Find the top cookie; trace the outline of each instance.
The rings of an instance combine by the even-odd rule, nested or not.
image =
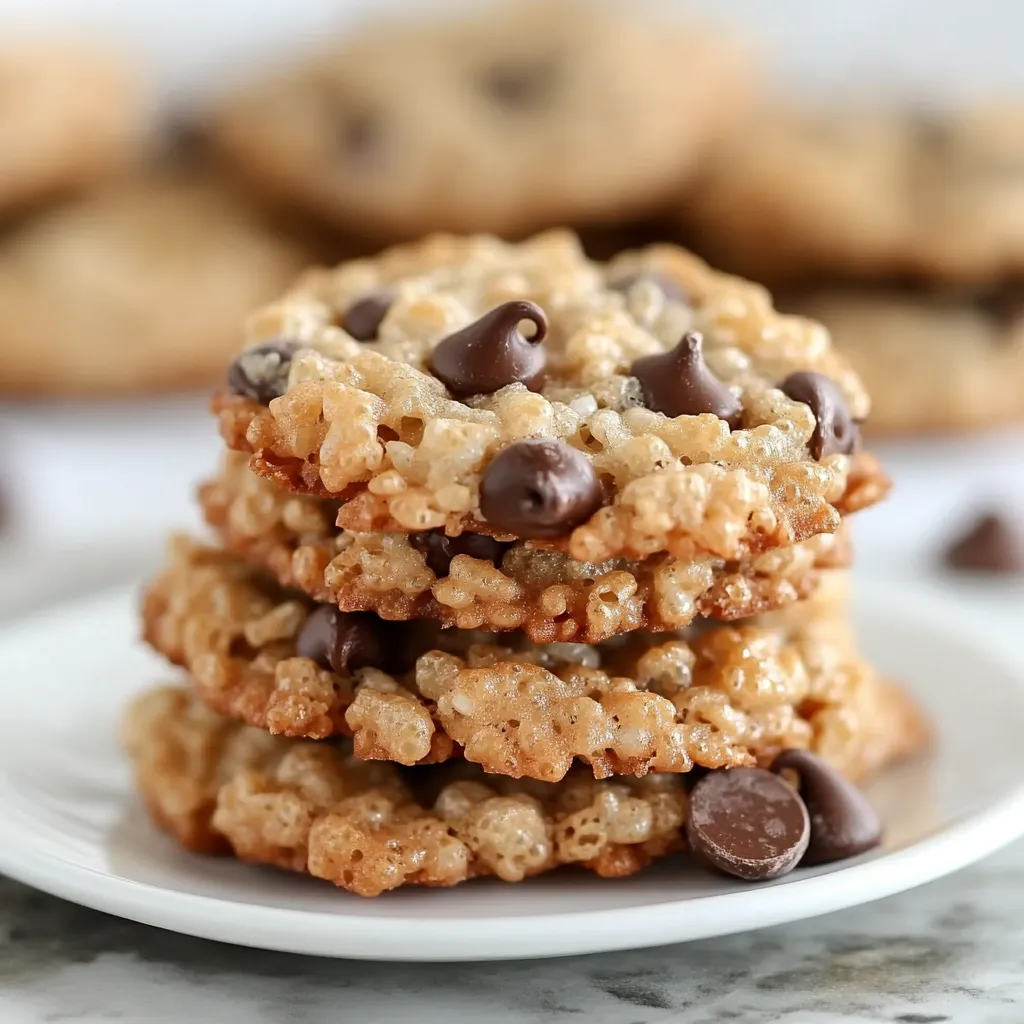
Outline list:
[[[764,117],[734,142],[710,170],[699,188],[688,195],[680,215],[686,231],[700,242],[701,251],[724,266],[766,281],[815,280],[840,276],[873,279],[901,276],[964,284],[986,283],[1024,272],[1024,108],[993,107],[955,114],[889,113],[833,113],[819,117],[783,113]]]
[[[484,532],[501,539],[528,538],[587,562],[666,551],[684,559],[698,550],[732,560],[837,528],[840,512],[869,504],[883,495],[886,481],[870,457],[854,458],[858,423],[868,412],[868,397],[819,324],[777,314],[763,288],[716,273],[695,257],[672,246],[654,247],[601,264],[587,260],[571,232],[552,232],[515,246],[490,237],[438,236],[307,276],[285,299],[250,320],[248,349],[235,360],[217,407],[228,446],[254,453],[252,469],[296,489],[348,499],[337,518],[349,530]]]
[[[746,54],[733,43],[676,23],[594,0],[532,1],[454,16],[384,25],[343,41],[299,67],[258,84],[225,103],[211,118],[213,139],[234,169],[271,197],[293,202],[342,228],[376,239],[415,238],[431,230],[486,231],[517,236],[554,224],[615,220],[648,212],[668,198],[702,158],[711,139],[727,129],[750,93]]]
[[[30,40],[5,42],[0,50],[0,212],[94,183],[129,164],[139,155],[144,119],[139,89],[129,69],[113,55],[90,49],[81,43]]]

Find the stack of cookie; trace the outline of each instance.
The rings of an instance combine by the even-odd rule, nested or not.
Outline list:
[[[883,110],[776,111],[765,115],[733,141],[706,170],[703,184],[684,199],[680,220],[689,237],[718,264],[786,291],[779,303],[824,322],[869,387],[874,403],[872,430],[891,433],[962,430],[1006,423],[1024,416],[1024,212],[1021,170],[1024,165],[1024,108],[1005,104],[943,113]]]
[[[741,878],[758,879],[852,855],[879,842],[879,823],[852,784],[923,745],[926,731],[913,704],[858,656],[846,613],[842,569],[850,555],[840,517],[879,500],[889,486],[876,461],[857,447],[869,399],[817,323],[776,313],[764,289],[715,272],[689,253],[666,245],[592,263],[572,233],[555,231],[515,245],[489,237],[439,236],[306,276],[284,299],[249,319],[247,346],[230,367],[215,406],[229,453],[220,474],[199,492],[216,546],[180,540],[144,600],[145,638],[189,680],[142,696],[127,714],[126,741],[152,818],[186,847],[312,874],[366,897],[409,884],[445,886],[486,874],[512,882],[568,864],[615,878],[686,850]]]

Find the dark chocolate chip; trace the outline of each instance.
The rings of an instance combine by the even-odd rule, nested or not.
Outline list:
[[[793,772],[798,776],[797,788],[807,808],[810,821],[810,841],[800,864],[807,865],[826,864],[856,856],[879,845],[882,838],[882,823],[876,811],[861,792],[820,757],[806,750],[786,750],[776,757],[771,767],[772,772]]]
[[[297,655],[315,660],[322,668],[347,676],[358,668],[367,666],[384,668],[389,659],[385,636],[385,624],[371,613],[346,613],[331,605],[321,605],[309,615],[298,636],[296,643]]]
[[[526,300],[513,300],[491,310],[475,322],[443,339],[432,351],[429,362],[431,370],[455,397],[489,394],[509,384],[520,382],[532,389],[539,387],[547,358],[541,344],[548,331],[548,321],[544,311],[534,303]],[[518,327],[524,321],[531,321],[535,327],[534,337],[527,339]]]
[[[780,384],[780,389],[791,399],[809,406],[816,420],[816,426],[809,442],[810,454],[816,461],[833,454],[851,454],[858,444],[859,431],[849,412],[844,396],[829,377],[817,372],[803,371],[791,374]]]
[[[424,554],[427,565],[438,578],[448,576],[451,560],[458,555],[467,555],[473,558],[488,561],[500,568],[503,555],[512,544],[499,542],[488,535],[466,532],[457,537],[447,537],[443,530],[432,530],[411,534],[409,538],[411,545]]]
[[[394,301],[394,295],[388,291],[380,291],[366,296],[356,301],[346,309],[341,321],[342,328],[354,339],[361,342],[369,342],[377,339],[380,325]]]
[[[945,554],[945,563],[953,569],[997,574],[1024,573],[1024,533],[1017,524],[998,514],[986,513],[979,516],[968,529],[951,543]]]
[[[554,90],[559,76],[560,62],[554,58],[493,66],[482,75],[480,81],[483,92],[500,106],[510,110],[524,110],[538,106],[550,96]]]
[[[511,444],[499,453],[484,472],[480,488],[480,508],[485,518],[497,527],[524,538],[549,538],[564,535],[589,518],[603,503],[603,491],[593,467],[582,453],[561,441],[547,440],[526,440]]]
[[[807,849],[810,833],[808,811],[796,790],[780,776],[760,768],[737,768],[713,771],[699,781],[690,795],[686,832],[691,851],[726,873],[745,880],[763,880],[777,877],[794,869]]]
[[[712,413],[727,422],[732,429],[738,428],[742,420],[742,405],[726,384],[717,379],[706,366],[702,352],[702,336],[698,333],[687,333],[672,351],[643,357],[633,363],[630,373],[640,381],[647,407],[671,417]]]
[[[230,365],[227,375],[227,387],[234,394],[254,400],[264,405],[283,394],[287,387],[289,371],[293,355],[301,346],[298,342],[282,339],[276,339],[259,344],[242,352]]]
[[[978,294],[975,301],[982,312],[993,319],[998,327],[1009,329],[1024,317],[1024,283],[1007,283]]]
[[[659,289],[667,300],[683,303],[688,303],[688,297],[677,280],[663,272],[653,268],[645,268],[615,278],[609,282],[609,287],[618,292],[627,293],[636,284],[640,282],[649,282]]]
[[[342,120],[339,132],[340,146],[346,157],[355,160],[365,160],[379,147],[383,136],[382,124],[379,118],[371,114],[364,113],[346,117]]]

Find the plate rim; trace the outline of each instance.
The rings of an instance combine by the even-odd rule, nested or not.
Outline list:
[[[554,957],[645,948],[725,935],[814,917],[880,899],[938,879],[997,851],[1024,833],[1024,775],[998,799],[903,849],[859,859],[840,868],[823,868],[781,884],[633,906],[522,916],[450,917],[364,916],[354,907],[335,908],[329,913],[245,903],[203,894],[183,892],[99,870],[33,848],[32,836],[0,819],[0,871],[11,878],[76,903],[137,922],[206,939],[277,951],[373,961],[459,962]],[[903,621],[934,630],[951,608],[967,627],[947,641],[976,650],[1024,688],[1024,666],[1011,659],[1005,646],[995,643],[992,623],[926,583],[858,581],[855,606],[898,608]],[[35,624],[106,605],[111,609],[134,600],[135,588],[122,587],[37,612],[0,626],[0,645]],[[480,948],[480,932],[489,929],[487,948]],[[701,914],[686,913],[699,904]]]

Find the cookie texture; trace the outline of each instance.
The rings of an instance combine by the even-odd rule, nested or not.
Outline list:
[[[752,90],[746,52],[731,41],[676,21],[607,3],[527,1],[373,27],[227,99],[210,117],[212,139],[229,166],[263,193],[301,207],[343,229],[376,239],[402,240],[436,230],[522,235],[550,224],[607,221],[651,212],[690,176],[709,147],[737,121]]]
[[[120,56],[78,41],[11,37],[0,43],[0,138],[4,139],[0,166],[0,213],[81,189],[125,170],[142,156],[145,108],[135,70]]]
[[[408,770],[354,758],[345,743],[314,743],[276,738],[213,714],[184,687],[167,687],[142,694],[128,710],[122,730],[141,794],[155,822],[186,848],[207,853],[233,853],[240,859],[309,874],[367,898],[407,885],[452,886],[473,877],[490,876],[513,883],[564,865],[580,866],[607,878],[624,877],[681,848],[687,798],[681,777],[667,774],[599,782],[580,773],[553,785],[501,779],[466,764],[454,772],[425,769]]]
[[[587,260],[573,234],[558,231],[515,245],[487,237],[440,236],[307,275],[288,296],[248,321],[249,383],[221,394],[215,402],[227,446],[251,453],[250,468],[290,489],[344,499],[337,524],[358,532],[480,531],[502,542],[521,537],[586,563],[664,552],[684,560],[700,553],[737,561],[838,528],[840,514],[877,502],[889,485],[875,459],[857,451],[855,428],[841,441],[805,402],[788,397],[781,385],[796,371],[826,376],[846,417],[856,424],[869,414],[868,396],[819,323],[777,313],[763,288],[714,272],[694,256],[671,246],[654,247],[602,264]],[[435,354],[458,334],[465,373],[493,358],[503,362],[508,384],[476,395],[453,394]],[[679,393],[701,392],[706,398],[678,413],[679,397],[649,390],[651,356],[678,354],[684,367],[673,374]],[[288,387],[274,399],[263,378],[265,347],[288,345]],[[530,364],[526,381],[507,354],[542,333],[543,371]],[[515,324],[491,317],[494,309],[525,302],[537,310]],[[350,320],[372,299],[376,309],[371,338],[364,319]],[[279,354],[273,360],[272,381],[284,383]]]
[[[809,746],[852,777],[860,777],[923,742],[923,725],[908,701],[882,682],[854,651],[845,617],[788,612],[763,625],[705,628],[677,634],[638,633],[602,645],[532,644],[522,635],[422,629],[422,625],[386,623],[372,616],[346,616],[330,606],[318,606],[229,555],[180,540],[166,573],[147,590],[143,611],[145,639],[165,657],[189,670],[195,690],[213,710],[278,735],[314,738],[351,734],[356,756],[410,764],[443,761],[460,754],[492,773],[557,782],[577,760],[590,766],[595,777],[767,763],[782,749]]]
[[[428,619],[464,629],[523,630],[534,642],[575,641],[594,643],[633,629],[664,630],[686,627],[698,616],[733,620],[789,605],[815,591],[823,571],[849,564],[851,543],[844,528],[737,563],[706,554],[685,560],[664,555],[579,563],[562,552],[535,548],[525,541],[502,543],[482,534],[466,533],[449,539],[440,529],[409,534],[348,530],[335,525],[341,506],[337,500],[293,494],[250,471],[245,455],[230,452],[221,473],[198,490],[204,516],[227,551],[267,570],[280,583],[347,612],[372,611],[389,620]]]
[[[208,383],[217,378],[242,343],[240,325],[247,313],[283,289],[305,263],[302,252],[264,229],[225,189],[201,177],[172,175],[139,177],[39,215],[0,241],[0,391],[15,395],[92,395],[144,392]]]
[[[871,432],[881,434],[905,434],[961,431],[998,425],[1024,419],[1024,291],[1014,285],[965,293],[898,289],[837,289],[806,292],[788,299],[792,307],[827,324],[837,345],[859,373],[872,397]]]

